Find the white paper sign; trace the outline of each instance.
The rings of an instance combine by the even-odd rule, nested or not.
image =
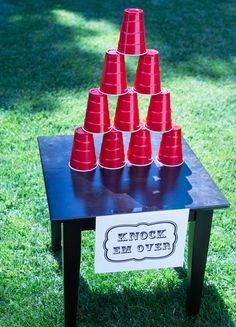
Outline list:
[[[179,210],[175,210],[152,212],[147,212],[97,217],[96,222],[95,266],[95,272],[99,273],[162,268],[183,266],[184,257],[184,253],[187,225],[189,214],[189,209],[183,209]]]

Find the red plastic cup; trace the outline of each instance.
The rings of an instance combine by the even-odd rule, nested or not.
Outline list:
[[[118,130],[124,132],[133,132],[139,130],[141,127],[139,115],[138,101],[138,97],[136,92],[131,88],[128,88],[128,93],[124,95],[119,96],[118,98],[115,116],[114,121],[114,127]]]
[[[153,161],[152,155],[151,138],[150,133],[145,127],[143,123],[140,130],[131,134],[131,136],[127,153],[127,160],[130,164],[138,166],[143,166],[150,165]]]
[[[171,115],[170,94],[169,90],[166,88],[161,88],[161,92],[159,94],[151,96],[150,102],[146,119],[146,123],[145,125],[149,130],[157,132],[166,132],[171,130],[172,126]]]
[[[164,165],[167,166],[173,167],[181,165],[183,163],[182,144],[181,127],[179,124],[175,123],[172,126],[172,130],[168,132],[163,134],[161,140],[157,157],[158,162],[159,162]]]
[[[111,128],[110,118],[108,104],[108,100],[106,95],[101,93],[98,88],[94,88],[89,91],[88,101],[87,104],[86,115],[84,120],[84,124],[83,129],[88,132],[91,133],[104,133],[108,132]]]
[[[94,144],[93,135],[83,130],[82,127],[78,127],[77,129],[76,127],[74,134],[74,138],[72,150],[71,157],[69,165],[71,169],[78,171],[84,172],[94,170],[97,166],[96,157]]]
[[[99,164],[102,168],[112,169],[116,169],[121,168],[125,166],[125,160],[124,147],[122,133],[114,128],[112,128],[110,132],[105,134],[104,134],[102,143],[101,148],[100,156],[98,165]]]
[[[149,49],[148,49],[146,54],[142,56],[140,56],[138,66],[136,73],[134,84],[134,90],[139,93],[142,94],[148,94],[150,95],[160,93],[161,91],[160,71],[159,64],[159,54],[157,50]]]
[[[126,69],[125,64],[124,55],[118,53],[116,49],[112,48],[106,51],[103,69],[102,76],[100,84],[100,91],[105,94],[112,95],[119,95],[124,94],[128,92],[126,73]]]
[[[143,10],[134,8],[129,8],[124,10],[124,14],[120,34],[117,51],[122,54],[131,55],[142,55],[146,53],[146,42],[145,38],[144,19],[144,15]]]

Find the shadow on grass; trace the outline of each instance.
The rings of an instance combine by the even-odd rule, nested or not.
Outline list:
[[[98,31],[75,26],[68,26],[58,22],[54,11],[59,3],[47,1],[40,1],[36,3],[29,1],[25,1],[20,5],[12,0],[11,4],[6,4],[5,8],[5,12],[0,21],[4,31],[1,36],[2,48],[2,60],[1,71],[2,77],[0,81],[1,90],[0,95],[1,100],[0,104],[5,108],[14,108],[19,107],[23,110],[34,112],[45,110],[52,110],[58,108],[58,104],[57,94],[60,90],[63,97],[63,91],[68,92],[80,92],[82,88],[88,87],[88,84],[97,83],[98,77],[94,71],[94,63],[102,68],[103,60],[103,56],[87,50],[81,46],[80,40],[97,34]],[[70,24],[70,18],[68,20]]]
[[[138,326],[155,327],[159,326],[168,327],[191,326],[206,326],[233,327],[234,325],[222,300],[217,290],[214,286],[208,286],[204,285],[202,302],[200,314],[194,317],[187,317],[185,309],[186,291],[185,278],[186,272],[183,272],[181,278],[183,284],[177,287],[170,282],[169,287],[164,289],[157,286],[152,292],[148,291],[134,291],[130,289],[124,289],[121,291],[117,291],[117,285],[114,285],[114,291],[107,293],[103,292],[102,283],[100,289],[95,292],[91,291],[87,282],[82,277],[81,281],[78,314],[78,324],[81,326],[89,326],[104,327],[108,326],[119,327],[129,327]]]
[[[160,280],[156,282],[156,287],[153,287],[154,281],[152,281],[152,290],[148,289],[149,285],[141,291],[133,290],[131,286],[126,281],[125,274],[121,283],[120,274],[126,273],[120,273],[107,275],[111,282],[114,286],[112,290],[104,291],[107,286],[105,281],[103,286],[101,281],[96,291],[92,291],[87,281],[81,275],[80,280],[80,285],[78,311],[78,316],[77,321],[79,326],[114,327],[127,327],[140,326],[155,327],[159,326],[168,327],[177,327],[184,326],[193,327],[198,326],[223,327],[233,327],[235,326],[222,299],[215,286],[204,283],[200,313],[194,317],[187,316],[185,304],[186,303],[187,271],[185,268],[175,268],[179,281],[178,283],[171,281],[162,283],[166,286],[160,285]],[[61,270],[62,267],[61,256],[61,251],[58,251],[55,256]]]
[[[118,1],[114,2],[96,1],[96,7],[94,1],[89,1],[85,3],[81,4],[73,0],[69,0],[64,3],[64,8],[71,11],[80,12],[88,19],[107,19],[111,21],[119,27],[121,24],[123,13],[123,9],[128,6],[138,7],[143,9],[145,13],[145,27],[148,46],[154,46],[162,51],[162,45],[168,49],[168,55],[161,59],[170,63],[177,63],[180,61],[189,61],[197,54],[217,59],[231,60],[236,51],[233,45],[234,35],[234,19],[232,10],[235,8],[235,3],[229,0],[225,1],[219,0],[215,2],[209,1],[198,1],[188,0],[183,2],[182,0],[172,1],[153,0],[145,3],[141,0],[132,1]]]
[[[2,14],[0,21],[1,27],[2,59],[1,70],[2,78],[0,82],[1,89],[0,93],[2,106],[7,109],[14,108],[33,112],[57,109],[59,104],[58,92],[79,92],[99,83],[104,54],[97,49],[86,48],[84,41],[99,33],[96,27],[86,28],[86,22],[91,20],[99,22],[108,21],[119,29],[124,8],[128,6],[140,7],[144,9],[145,15],[147,42],[148,47],[160,49],[162,68],[162,79],[169,78],[173,76],[182,77],[186,75],[198,76],[202,79],[220,80],[225,78],[229,79],[233,78],[233,58],[235,54],[234,39],[234,25],[233,12],[234,2],[230,0],[213,2],[209,1],[161,1],[154,0],[147,2],[139,1],[104,1],[44,0],[33,2],[28,0],[20,1],[12,0],[1,4]],[[68,16],[65,24],[59,21],[54,13],[56,9],[68,14],[78,14],[82,21],[73,23],[73,17]],[[106,33],[115,33],[112,29]],[[117,32],[117,41],[119,36]]]

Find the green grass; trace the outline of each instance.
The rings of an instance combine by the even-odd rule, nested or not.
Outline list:
[[[63,294],[62,273],[50,250],[49,218],[36,138],[40,135],[72,134],[75,126],[82,124],[86,106],[88,89],[99,85],[105,49],[116,46],[118,38],[123,9],[129,6],[141,7],[145,10],[147,45],[160,50],[161,62],[162,85],[171,88],[173,119],[182,124],[184,136],[231,204],[231,209],[215,211],[204,288],[201,314],[196,318],[186,318],[185,313],[185,271],[178,273],[172,269],[99,275],[93,273],[94,232],[85,232],[83,236],[83,252],[81,273],[80,326],[103,327],[163,326],[167,327],[194,326],[224,327],[231,326],[236,319],[236,298],[235,293],[236,275],[234,251],[235,243],[235,122],[236,118],[235,55],[235,16],[236,8],[234,0],[170,1],[105,1],[45,0],[31,1],[2,0],[0,4],[1,73],[0,86],[0,154],[1,186],[0,205],[0,327],[55,327],[63,325]],[[128,57],[127,64],[129,82],[132,86],[137,59]],[[149,98],[140,96],[141,118],[145,118]],[[115,98],[110,100],[111,112],[114,116]]]

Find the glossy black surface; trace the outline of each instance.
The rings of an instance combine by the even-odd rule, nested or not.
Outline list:
[[[51,220],[56,221],[64,221],[72,219],[78,219],[120,213],[126,213],[186,208],[195,209],[206,209],[223,208],[229,206],[227,201],[204,168],[194,154],[183,138],[183,149],[185,162],[182,166],[174,168],[162,167],[154,161],[151,166],[143,167],[125,167],[120,170],[107,170],[97,167],[94,171],[86,173],[82,173],[71,170],[68,166],[73,138],[72,136],[53,136],[51,137],[39,137],[39,144],[45,182],[49,206]],[[153,153],[156,157],[160,139],[160,134],[152,134]],[[98,156],[100,149],[101,139],[101,135],[96,135],[95,140],[96,151]],[[124,134],[125,147],[127,148],[130,134]]]

